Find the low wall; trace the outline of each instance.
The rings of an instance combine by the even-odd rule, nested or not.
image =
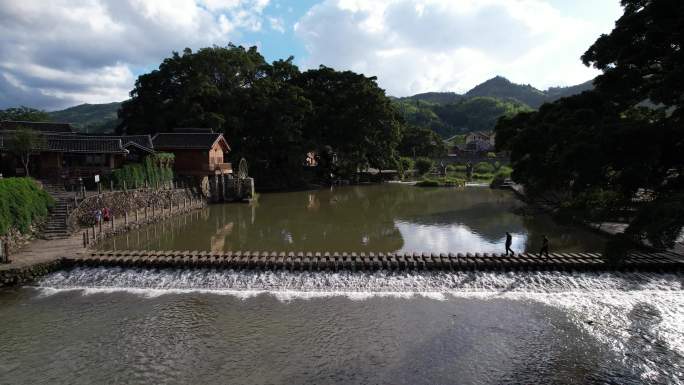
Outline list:
[[[213,268],[303,271],[372,271],[384,269],[391,270],[429,270],[450,271],[467,270],[502,271],[521,270],[544,271],[635,271],[678,272],[684,268],[684,256],[668,252],[652,253],[632,252],[621,261],[611,261],[596,253],[553,253],[543,257],[529,253],[510,255],[470,253],[459,254],[363,253],[261,252],[229,252],[223,253],[176,251],[123,251],[93,252],[65,260],[66,265],[106,266],[160,268]]]
[[[0,243],[8,245],[10,253],[12,253],[22,248],[29,243],[39,235],[40,231],[38,230],[43,221],[43,220],[33,223],[30,227],[29,231],[25,233],[20,232],[18,229],[12,228],[4,235],[0,236]],[[0,255],[2,254],[2,250],[0,250]]]
[[[42,276],[58,270],[64,268],[64,260],[56,260],[15,269],[0,270],[0,287],[7,286],[17,286],[31,283],[36,279]]]
[[[121,234],[144,225],[191,212],[207,206],[206,200],[194,198],[184,200],[174,204],[154,205],[140,209],[135,209],[114,215],[109,221],[96,224],[81,228],[84,247],[94,244],[106,238],[114,235]]]
[[[182,205],[187,201],[197,199],[194,193],[189,189],[136,189],[138,190],[120,191],[103,193],[99,195],[89,196],[79,203],[78,207],[71,212],[69,218],[69,225],[71,229],[76,229],[80,227],[89,227],[97,223],[94,214],[97,209],[101,209],[105,207],[109,208],[112,215],[118,218],[123,218],[126,212],[133,212],[149,207],[165,207]]]

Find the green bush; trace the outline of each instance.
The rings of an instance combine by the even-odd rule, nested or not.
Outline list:
[[[421,157],[417,159],[415,163],[415,167],[419,175],[424,175],[430,171],[433,167],[433,162],[430,158]]]
[[[493,165],[487,162],[480,162],[476,164],[474,168],[474,172],[477,173],[482,174],[493,173],[495,170]]]
[[[511,172],[512,174],[512,170],[510,167],[506,166],[501,166],[494,176],[491,183],[490,184],[491,187],[498,187],[502,186],[506,179],[510,178]]]
[[[400,157],[397,163],[397,166],[399,174],[400,174],[402,179],[406,176],[409,171],[413,169],[414,165],[415,162],[411,158],[407,157]]]
[[[451,177],[445,177],[441,178],[434,179],[428,178],[422,180],[416,184],[416,186],[423,187],[443,187],[464,186],[465,182],[463,179]]]
[[[502,166],[498,169],[497,174],[501,174],[505,176],[506,178],[510,177],[511,174],[513,170],[511,167],[507,166],[503,165],[505,166]]]
[[[437,180],[431,179],[424,179],[415,184],[417,185],[415,186],[424,187],[438,187],[441,185],[440,184]]]
[[[146,156],[142,164],[128,164],[114,171],[112,175],[112,179],[118,188],[123,188],[124,182],[127,188],[139,188],[144,186],[146,181],[150,186],[167,183],[173,180],[174,176],[172,168],[173,154],[160,153],[148,156]]]
[[[38,186],[35,181],[29,178],[6,178],[0,180],[0,235],[6,234],[10,228],[15,228],[24,233],[28,231],[31,224],[38,218],[45,217],[48,213],[50,208],[54,205],[54,201],[52,197]]]

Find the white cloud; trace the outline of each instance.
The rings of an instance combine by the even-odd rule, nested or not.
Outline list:
[[[302,39],[309,54],[304,63],[304,67],[315,67],[322,64],[378,76],[378,81],[390,94],[400,96],[421,92],[446,90],[463,92],[486,79],[498,74],[520,83],[529,83],[542,88],[558,84],[569,85],[582,82],[596,75],[596,71],[583,66],[579,57],[600,34],[609,32],[621,11],[618,4],[599,21],[565,15],[548,3],[540,0],[424,0],[420,1],[398,0],[327,0],[310,9],[295,25],[296,34]]]
[[[48,2],[37,0],[8,1],[0,0],[0,108],[22,104],[51,109],[86,102],[106,102],[126,99],[134,81],[133,68],[146,68],[159,62],[173,51],[179,51],[186,47],[196,48],[213,45],[225,45],[245,30],[256,31],[261,29],[264,8],[268,5],[268,0],[58,0]]]
[[[270,17],[268,18],[270,25],[271,29],[281,33],[285,33],[285,23],[282,17]]]

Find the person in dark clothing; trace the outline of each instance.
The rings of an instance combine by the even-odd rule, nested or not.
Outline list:
[[[506,232],[506,238],[505,245],[506,251],[505,255],[508,256],[509,250],[512,256],[513,255],[514,257],[515,254],[511,248],[512,242],[512,235],[508,232]]]
[[[543,237],[543,241],[541,249],[539,253],[540,258],[541,257],[543,253],[547,258],[549,256],[548,249],[548,239],[544,234]]]

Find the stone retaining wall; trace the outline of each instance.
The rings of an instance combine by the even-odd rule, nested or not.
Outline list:
[[[69,220],[69,225],[71,229],[76,229],[79,227],[88,227],[95,224],[95,219],[94,212],[105,207],[109,208],[113,216],[123,219],[124,213],[143,209],[146,207],[157,207],[157,208],[182,205],[186,201],[197,198],[191,189],[139,189],[135,190],[110,192],[88,197],[79,203],[78,207],[70,213]]]
[[[22,248],[27,245],[30,241],[34,239],[41,234],[39,230],[38,230],[44,219],[38,222],[34,222],[27,233],[21,233],[18,229],[12,228],[4,235],[0,236],[0,240],[3,245],[8,243],[10,254]],[[2,255],[2,250],[0,250],[0,255]]]
[[[49,262],[41,263],[25,267],[5,270],[0,270],[0,287],[7,286],[17,286],[31,283],[36,279],[42,276],[63,268],[63,260],[55,260]]]

